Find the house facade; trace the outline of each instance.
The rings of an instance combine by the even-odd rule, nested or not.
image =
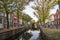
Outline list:
[[[0,28],[4,28],[4,25],[5,21],[4,23],[5,19],[4,14],[0,12]]]
[[[60,10],[58,9],[55,14],[54,17],[54,24],[56,27],[60,27]]]

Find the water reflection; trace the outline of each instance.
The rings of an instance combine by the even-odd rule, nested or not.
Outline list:
[[[24,33],[24,35],[23,33],[19,39],[22,40],[29,40],[31,38],[32,34],[26,33]]]
[[[30,39],[31,40],[38,40],[39,35],[40,31],[36,30],[32,31],[31,32],[32,36],[33,35]]]
[[[21,34],[19,33],[5,40],[41,40],[40,37],[40,31],[38,30],[29,30],[26,32]]]
[[[21,40],[40,40],[39,33],[41,32],[38,30],[30,30],[26,32],[27,33],[22,34],[20,38],[18,39]]]

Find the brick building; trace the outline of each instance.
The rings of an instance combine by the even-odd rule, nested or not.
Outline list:
[[[54,23],[56,27],[60,27],[60,1],[58,0],[59,10],[58,8],[54,16]]]
[[[60,10],[58,8],[54,16],[54,23],[56,27],[59,27],[60,25]]]

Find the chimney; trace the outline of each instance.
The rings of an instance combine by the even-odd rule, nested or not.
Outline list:
[[[60,8],[60,0],[58,0],[59,10]]]

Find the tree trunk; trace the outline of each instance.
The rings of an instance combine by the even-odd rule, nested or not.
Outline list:
[[[7,18],[6,16],[7,22],[7,28],[9,28],[9,18],[8,13],[6,14]]]
[[[45,24],[45,19],[43,22],[43,26],[46,27]]]
[[[9,14],[8,16],[9,13],[5,3],[5,0],[4,2],[4,6],[3,4],[6,14],[7,24],[7,28],[9,28]]]

